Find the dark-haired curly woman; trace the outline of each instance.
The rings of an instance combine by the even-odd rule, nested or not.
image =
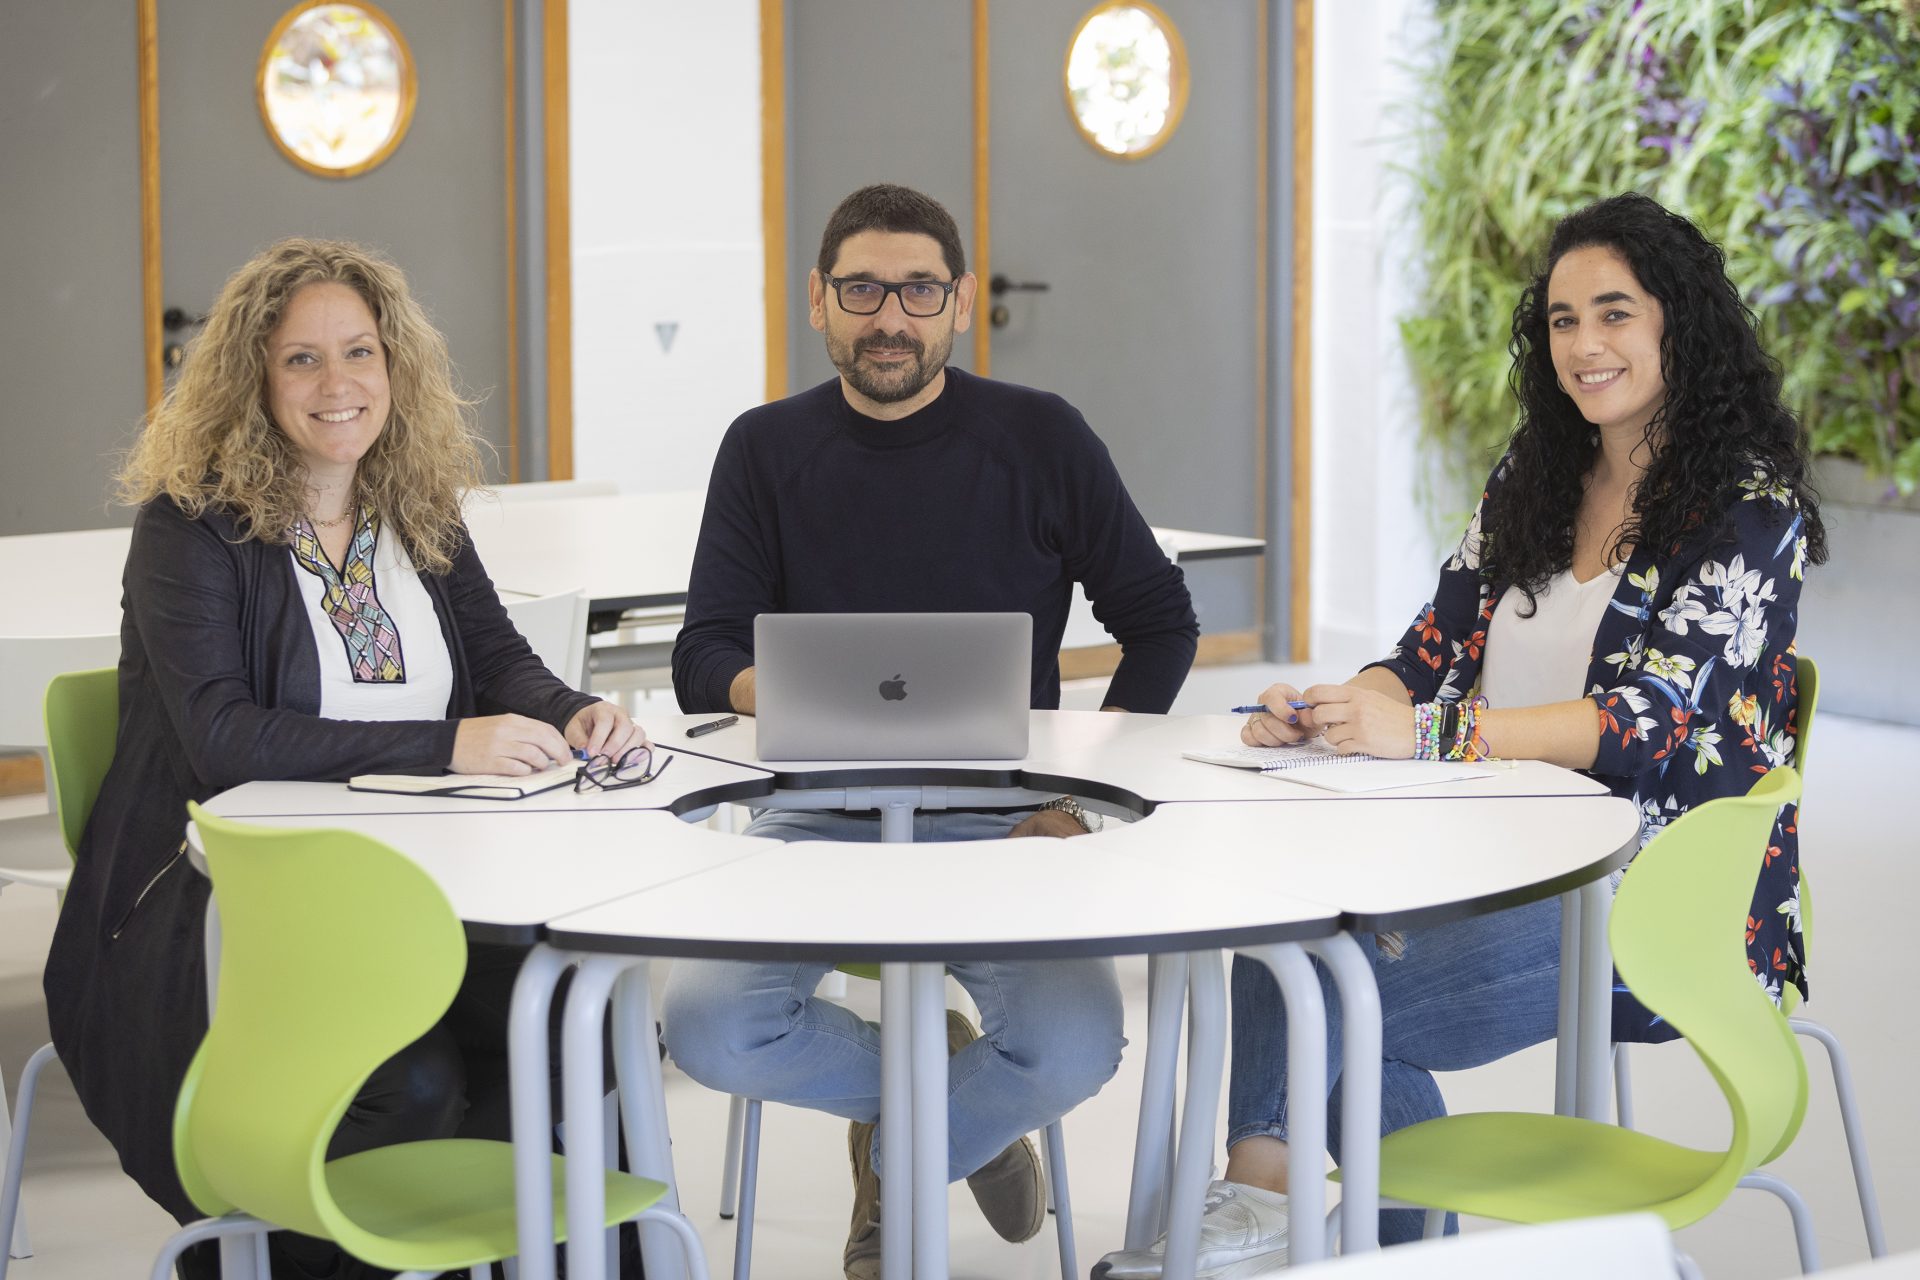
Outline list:
[[[1277,746],[1320,733],[1334,749],[1394,758],[1486,755],[1541,760],[1583,771],[1641,808],[1644,841],[1696,803],[1749,790],[1758,775],[1791,760],[1797,727],[1793,648],[1803,568],[1827,557],[1800,426],[1779,400],[1780,379],[1716,247],[1685,219],[1633,193],[1598,202],[1565,217],[1513,315],[1511,347],[1519,423],[1457,550],[1445,561],[1435,593],[1389,656],[1342,684],[1269,688],[1241,736],[1248,745]],[[1432,1072],[1479,1066],[1555,1035],[1559,960],[1558,906],[1552,900],[1389,938],[1372,955],[1384,1013],[1383,1133],[1445,1114]],[[1201,1276],[1227,1276],[1286,1256],[1287,1100],[1285,1007],[1266,969],[1235,962],[1227,1171],[1209,1194]],[[1756,881],[1747,942],[1756,979],[1777,1001],[1783,983],[1805,989],[1794,809],[1783,809]],[[1622,990],[1614,1003],[1615,1040],[1663,1040],[1676,1035]],[[1094,1273],[1119,1280],[1159,1275],[1160,1248],[1110,1255]],[[1384,1243],[1418,1238],[1422,1214],[1405,1209],[1380,1215]],[[1330,1053],[1329,1145],[1338,1146],[1338,1053]],[[1339,1043],[1340,1007],[1324,974],[1330,1035]]]

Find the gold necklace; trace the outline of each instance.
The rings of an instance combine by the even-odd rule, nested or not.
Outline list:
[[[307,519],[316,529],[330,529],[338,527],[357,514],[360,506],[357,494],[349,500],[346,507],[340,515],[330,520],[320,520],[308,514]]]

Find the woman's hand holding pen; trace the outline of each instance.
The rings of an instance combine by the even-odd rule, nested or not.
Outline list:
[[[1373,689],[1347,684],[1312,686],[1304,696],[1313,703],[1313,716],[1328,746],[1344,754],[1361,752],[1381,758],[1402,759],[1413,757],[1415,744],[1415,712],[1410,704]]]
[[[623,708],[604,700],[592,703],[578,711],[566,727],[565,740],[570,747],[584,750],[589,758],[603,756],[615,760],[631,748],[649,746],[649,741],[642,728],[634,722]]]
[[[1315,735],[1320,729],[1311,700],[1288,684],[1274,684],[1263,692],[1259,700],[1262,709],[1253,712],[1241,732],[1242,742],[1249,746],[1266,747],[1290,745]]]

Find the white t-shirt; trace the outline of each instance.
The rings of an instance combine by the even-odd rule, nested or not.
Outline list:
[[[346,603],[353,616],[349,626],[356,636],[374,636],[376,643],[350,645],[324,606],[327,584],[321,575],[303,565],[295,547],[288,550],[315,639],[320,667],[320,717],[331,719],[371,721],[438,720],[447,717],[453,686],[451,659],[433,602],[397,535],[382,527],[373,548],[371,593],[350,587]],[[401,676],[397,679],[369,679],[382,672]]]
[[[1480,688],[1492,708],[1514,708],[1572,701],[1587,694],[1586,681],[1598,626],[1618,585],[1624,565],[1617,565],[1582,584],[1568,569],[1553,577],[1537,595],[1533,616],[1521,616],[1526,594],[1517,588],[1505,590],[1489,625]]]

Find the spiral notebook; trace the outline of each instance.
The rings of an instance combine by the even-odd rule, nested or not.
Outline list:
[[[1494,771],[1477,764],[1383,759],[1362,753],[1340,754],[1318,741],[1283,747],[1228,747],[1182,751],[1183,758],[1222,766],[1255,770],[1267,775],[1284,775],[1287,780],[1338,792],[1359,793],[1491,777]]]

